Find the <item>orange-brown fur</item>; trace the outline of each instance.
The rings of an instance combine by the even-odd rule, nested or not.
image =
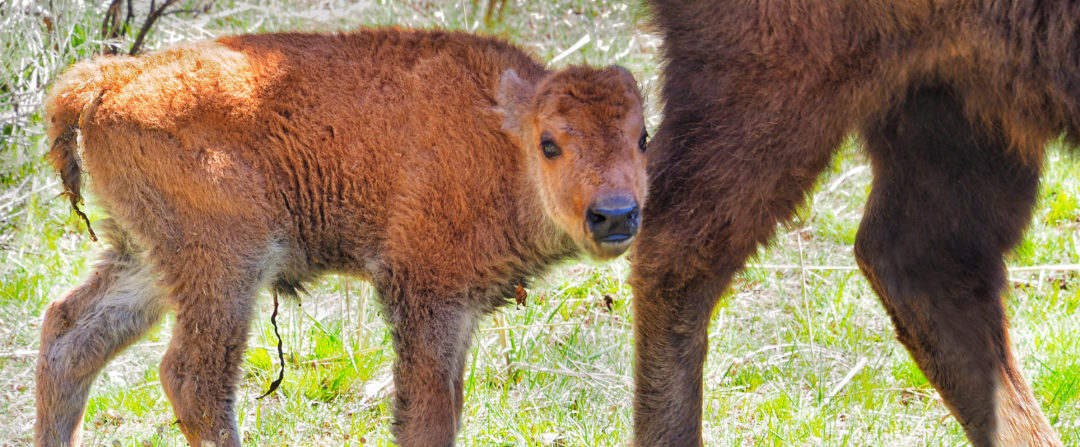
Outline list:
[[[620,254],[630,242],[598,242],[585,219],[586,210],[611,196],[645,200],[644,156],[637,147],[643,130],[640,93],[626,69],[574,67],[552,73],[519,50],[499,40],[454,33],[382,29],[342,34],[282,34],[239,36],[176,46],[141,57],[101,58],[75,65],[54,84],[47,102],[52,158],[75,202],[80,198],[78,174],[90,174],[90,187],[111,218],[102,225],[110,242],[94,276],[46,310],[38,368],[36,443],[42,445],[76,444],[89,387],[102,365],[172,309],[178,318],[160,377],[184,434],[191,444],[239,445],[232,405],[256,290],[268,286],[290,294],[324,272],[350,274],[371,280],[379,293],[398,356],[395,365],[395,435],[406,446],[451,445],[459,422],[465,354],[478,318],[514,296],[515,288],[559,260],[584,252],[601,259]],[[541,136],[550,134],[563,153],[549,160],[540,153]],[[81,170],[73,138],[64,138],[78,127],[82,145]]]
[[[892,318],[898,336],[975,445],[1061,445],[1018,368],[1008,342],[1007,321],[1001,298],[1007,286],[1003,255],[1019,241],[1034,205],[1045,142],[1063,133],[1074,144],[1080,137],[1080,5],[1075,1],[994,0],[652,0],[650,4],[656,26],[664,38],[664,118],[649,148],[650,193],[645,221],[635,249],[631,281],[634,287],[636,354],[635,441],[641,446],[701,444],[701,383],[710,312],[732,278],[784,220],[791,217],[848,133],[859,132],[872,163],[874,182],[855,244],[855,258]]]

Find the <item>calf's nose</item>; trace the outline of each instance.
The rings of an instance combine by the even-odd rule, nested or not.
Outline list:
[[[640,213],[638,203],[632,198],[621,196],[612,197],[595,203],[587,209],[586,214],[587,227],[596,241],[601,242],[615,243],[625,241],[635,235],[640,225]]]

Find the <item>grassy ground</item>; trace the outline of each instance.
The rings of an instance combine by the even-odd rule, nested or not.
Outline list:
[[[797,220],[778,229],[779,237],[735,283],[732,291],[715,312],[705,379],[705,431],[706,445],[964,445],[960,429],[892,334],[891,325],[863,278],[855,270],[850,248],[868,190],[870,171],[854,143],[849,143]],[[466,379],[463,445],[627,445],[631,437],[632,349],[627,262],[622,260],[606,264],[566,264],[531,290],[527,307],[507,307],[484,321],[474,344]],[[0,446],[29,444],[33,421],[33,365],[42,310],[84,276],[96,250],[57,194],[61,188],[42,158],[46,149],[38,111],[43,88],[64,66],[96,49],[102,10],[77,0],[52,0],[51,9],[31,0],[0,0],[0,265],[0,434]],[[271,398],[254,400],[277,374],[268,300],[262,299],[236,409],[247,445],[389,445],[389,374],[393,353],[373,295],[366,283],[330,276],[299,301],[284,304],[282,325],[288,365],[284,386]],[[555,63],[623,64],[637,75],[649,97],[648,123],[656,126],[656,38],[644,27],[639,7],[607,1],[556,0],[507,2],[503,21],[487,28],[481,19],[486,2],[459,1],[351,2],[344,0],[268,0],[247,2],[218,0],[208,13],[165,16],[149,39],[151,48],[175,41],[244,31],[349,29],[359,25],[439,26],[505,35],[548,61],[587,37],[585,44]],[[1014,344],[1043,408],[1067,444],[1080,445],[1080,284],[1075,271],[1046,268],[1050,264],[1077,263],[1080,162],[1055,147],[1047,164],[1040,206],[1026,240],[1009,259],[1013,288],[1008,301]],[[92,392],[85,424],[87,445],[184,445],[157,379],[157,363],[168,342],[171,319],[112,362],[100,376]],[[90,203],[92,220],[104,215]]]

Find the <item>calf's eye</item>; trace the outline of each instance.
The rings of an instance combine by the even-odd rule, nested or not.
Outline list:
[[[560,148],[554,143],[550,137],[545,134],[541,138],[540,147],[543,154],[546,158],[551,159],[557,157],[562,153]]]
[[[645,152],[646,148],[646,145],[648,137],[648,132],[645,130],[643,130],[640,138],[638,143],[638,147],[641,152]]]

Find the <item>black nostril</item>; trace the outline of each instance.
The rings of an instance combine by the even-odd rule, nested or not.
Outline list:
[[[607,218],[605,214],[601,213],[597,213],[597,212],[590,208],[587,212],[587,218],[589,222],[590,227],[596,225],[603,223]]]
[[[602,242],[620,242],[628,239],[635,235],[640,223],[640,211],[635,200],[623,198],[617,198],[600,202],[587,210],[586,217],[588,227],[595,240]]]

